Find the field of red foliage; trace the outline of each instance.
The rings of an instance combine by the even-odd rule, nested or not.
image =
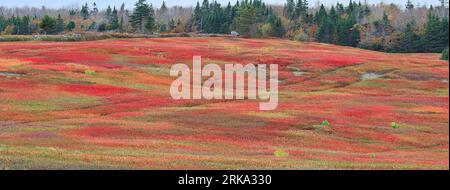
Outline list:
[[[444,169],[449,170],[449,62],[439,60],[439,54],[390,54],[316,43],[304,43],[272,39],[206,38],[166,38],[162,39],[128,39],[85,42],[0,42],[0,169]],[[170,66],[177,63],[192,64],[193,55],[202,56],[204,63],[226,64],[230,63],[279,64],[279,107],[273,111],[258,111],[259,100],[190,100],[176,101],[171,98],[169,88],[174,78],[169,75]]]

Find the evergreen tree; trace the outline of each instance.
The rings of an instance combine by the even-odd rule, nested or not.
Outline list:
[[[30,21],[30,17],[28,16],[23,16],[20,22],[19,23],[19,28],[20,34],[27,35],[31,34]]]
[[[316,24],[318,24],[320,26],[323,21],[326,21],[327,17],[328,17],[327,12],[324,5],[322,4],[320,7],[318,12],[316,12],[315,19]]]
[[[114,7],[111,13],[109,21],[109,30],[117,30],[119,27],[119,23],[118,12],[115,7]]]
[[[74,21],[69,21],[69,22],[66,27],[67,30],[69,31],[73,31],[75,29],[76,25]]]
[[[56,33],[60,33],[64,31],[64,20],[62,19],[60,14],[58,14],[58,16],[56,20]]]
[[[359,30],[356,26],[357,22],[357,13],[359,12],[357,9],[358,4],[354,3],[351,0],[347,8],[344,8],[342,4],[337,3],[336,9],[332,9],[328,20],[323,19],[319,24],[324,27],[323,29],[319,28],[319,35],[322,31],[323,34],[318,37],[323,38],[324,42],[329,42],[345,46],[351,46],[355,47],[359,45],[360,38],[360,34]],[[325,12],[325,10],[321,8],[319,11],[317,20],[321,18],[326,17],[325,13],[320,13],[321,11]],[[323,22],[323,24],[320,23]]]
[[[107,30],[107,24],[105,23],[100,23],[97,29],[98,32],[103,32]]]
[[[412,22],[407,24],[406,28],[400,36],[398,42],[396,49],[400,52],[408,53],[413,52],[418,52],[422,51],[422,47],[420,43],[420,37],[416,32],[415,26],[416,27],[415,23]]]
[[[236,9],[239,7],[237,3],[233,8],[229,2],[226,7],[222,7],[219,3],[215,1],[210,4],[208,0],[204,0],[201,6],[198,1],[194,10],[194,14],[191,21],[195,30],[206,33],[229,33],[234,20],[236,13]]]
[[[283,30],[281,20],[273,11],[272,8],[269,8],[268,11],[268,16],[262,29],[263,31],[263,35],[265,36],[280,37],[280,39],[283,35]]]
[[[134,10],[130,20],[131,26],[139,32],[145,32],[145,25],[147,25],[146,22],[149,19],[154,19],[153,16],[150,15],[150,9],[148,5],[146,4],[146,0],[138,0],[138,2],[136,2]]]
[[[316,40],[323,43],[331,43],[333,42],[332,39],[330,32],[332,30],[331,26],[331,22],[328,16],[323,16],[325,17],[322,17],[318,31],[316,35]]]
[[[234,21],[235,23],[235,27],[237,31],[238,32],[243,35],[248,35],[252,36],[256,34],[253,27],[257,20],[255,10],[251,7],[245,4],[240,6],[239,6],[236,11],[236,16]]]
[[[294,19],[296,19],[300,17],[304,19],[308,13],[308,1],[306,0],[297,0],[296,4],[295,5],[295,14]],[[288,4],[290,3],[289,1]]]
[[[443,60],[447,60],[448,62],[449,58],[449,48],[448,47],[446,48],[442,51],[441,59]]]
[[[175,23],[174,19],[171,19],[169,23],[169,31],[170,31],[174,30],[176,26]]]
[[[424,44],[424,50],[427,52],[442,52],[442,50],[449,46],[449,22],[447,18],[441,19],[438,17],[432,12],[431,11],[428,15],[427,22],[425,26],[425,29],[423,38]]]
[[[412,0],[408,0],[406,5],[406,9],[410,11],[414,9],[414,6],[412,2],[410,1]]]
[[[89,8],[87,2],[86,4],[82,6],[80,13],[81,17],[85,20],[89,18],[90,14]]]
[[[197,4],[194,10],[194,15],[192,16],[193,18],[192,17],[193,23],[193,27],[197,27],[197,30],[202,30],[202,12],[200,7],[200,3],[198,1]]]
[[[234,16],[235,14],[233,6],[232,8],[230,1],[227,6],[224,10],[223,15],[224,13],[224,21],[221,28],[222,33],[228,33],[228,35],[231,31],[231,26],[233,22]]]
[[[54,34],[56,30],[56,19],[53,18],[47,15],[45,15],[42,19],[40,25],[39,25],[42,30],[43,30],[45,34]]]
[[[159,10],[160,17],[161,19],[159,23],[159,31],[162,32],[167,32],[168,27],[169,23],[169,18],[168,9],[166,5],[165,1],[163,1],[161,6]]]
[[[112,15],[112,10],[109,4],[108,6],[105,13],[105,18],[109,23],[111,21]]]
[[[152,32],[153,32],[155,26],[154,13],[155,15],[154,10],[152,5],[151,5],[147,8],[149,9],[148,12],[148,17],[146,19],[145,27],[146,31],[151,33]]]
[[[91,14],[95,16],[96,15],[97,15],[99,11],[97,7],[97,5],[94,1],[93,6],[93,11],[92,9]]]
[[[96,31],[97,29],[97,24],[95,21],[90,24],[92,25],[89,25],[88,30],[91,31]]]
[[[6,18],[2,15],[0,15],[0,33],[4,31],[7,25]]]
[[[7,32],[7,33],[14,34],[20,34],[20,17],[17,17],[13,15],[13,16],[8,19],[7,22],[8,23],[7,26],[9,27],[6,27],[11,29],[12,30]]]
[[[287,0],[287,2],[284,7],[284,16],[291,20],[294,20],[296,15],[296,6],[294,0]]]

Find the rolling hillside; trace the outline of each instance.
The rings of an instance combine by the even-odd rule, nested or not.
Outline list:
[[[129,39],[82,42],[0,42],[0,169],[444,169],[449,170],[449,62],[440,60],[438,54],[389,54],[345,47],[315,43],[302,43],[285,40],[268,39],[262,40],[231,38],[165,38],[161,39]],[[169,88],[174,78],[169,75],[170,67],[176,63],[192,64],[193,55],[202,55],[204,64],[249,63],[279,64],[279,106],[275,111],[258,111],[259,101],[249,100],[191,100],[175,101],[170,97]]]

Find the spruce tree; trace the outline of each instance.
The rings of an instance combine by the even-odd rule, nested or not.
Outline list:
[[[155,24],[154,15],[154,13],[155,15],[154,10],[152,5],[148,6],[148,15],[145,22],[145,26],[146,32],[148,32],[152,33],[154,30]]]
[[[7,25],[6,20],[6,18],[2,15],[0,15],[0,33],[3,32]]]
[[[108,6],[105,13],[105,18],[109,23],[111,21],[112,15],[112,10],[109,4]]]
[[[294,0],[287,0],[287,3],[285,4],[284,11],[284,16],[291,20],[294,20],[296,15],[296,8]]]
[[[414,9],[414,6],[412,2],[410,1],[412,0],[408,0],[406,6],[405,6],[407,10],[412,11],[410,10]]]
[[[84,4],[86,5],[83,5],[81,9],[80,14],[83,19],[84,20],[88,19],[90,15],[89,8],[87,3]]]
[[[20,34],[27,35],[31,34],[30,21],[31,21],[29,16],[23,16],[20,21],[19,24],[20,30],[19,28]]]
[[[67,30],[69,31],[73,31],[75,29],[76,25],[74,21],[69,21],[69,22],[66,27]]]
[[[430,11],[428,15],[423,38],[424,44],[424,51],[429,52],[436,52],[434,53],[442,52],[442,50],[449,46],[449,22],[447,18],[441,19],[436,16],[434,12]]]
[[[420,52],[422,47],[421,47],[419,43],[420,41],[420,37],[416,32],[416,24],[413,22],[409,22],[411,23],[408,23],[405,30],[403,31],[398,40],[398,44],[396,48],[399,52],[407,53],[414,52]]]
[[[54,34],[56,30],[56,19],[53,18],[47,15],[45,15],[41,21],[40,25],[39,25],[42,30],[43,30],[45,34]]]
[[[243,35],[251,35],[249,36],[255,35],[254,31],[252,31],[252,28],[256,22],[257,19],[256,16],[254,9],[247,5],[242,5],[237,8],[236,15],[234,22],[235,22],[235,27],[237,31],[238,32]]]
[[[94,1],[93,6],[93,11],[92,9],[91,14],[95,16],[96,15],[97,15],[99,11],[97,7],[97,5]]]
[[[146,0],[137,0],[139,1],[135,3],[135,7],[130,19],[131,26],[139,32],[145,32],[145,27],[147,18],[148,19],[153,19],[153,15],[151,16],[150,16],[150,9],[148,5],[146,4]],[[149,16],[151,17],[149,18],[148,18]]]
[[[114,7],[111,13],[110,19],[109,22],[109,29],[112,30],[117,30],[119,27],[119,23],[118,12],[115,7]]]
[[[55,27],[56,33],[58,33],[64,32],[64,20],[62,19],[60,14],[58,14],[58,16],[56,20],[56,29]]]

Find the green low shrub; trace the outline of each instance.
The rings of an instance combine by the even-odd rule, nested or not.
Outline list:
[[[304,41],[309,41],[309,36],[305,34],[298,34],[294,36],[294,40],[297,41],[306,42]]]
[[[399,127],[401,126],[397,123],[396,122],[392,122],[391,125],[392,128],[395,129],[401,128]]]
[[[443,50],[441,58],[443,60],[449,60],[449,48],[447,48]]]

